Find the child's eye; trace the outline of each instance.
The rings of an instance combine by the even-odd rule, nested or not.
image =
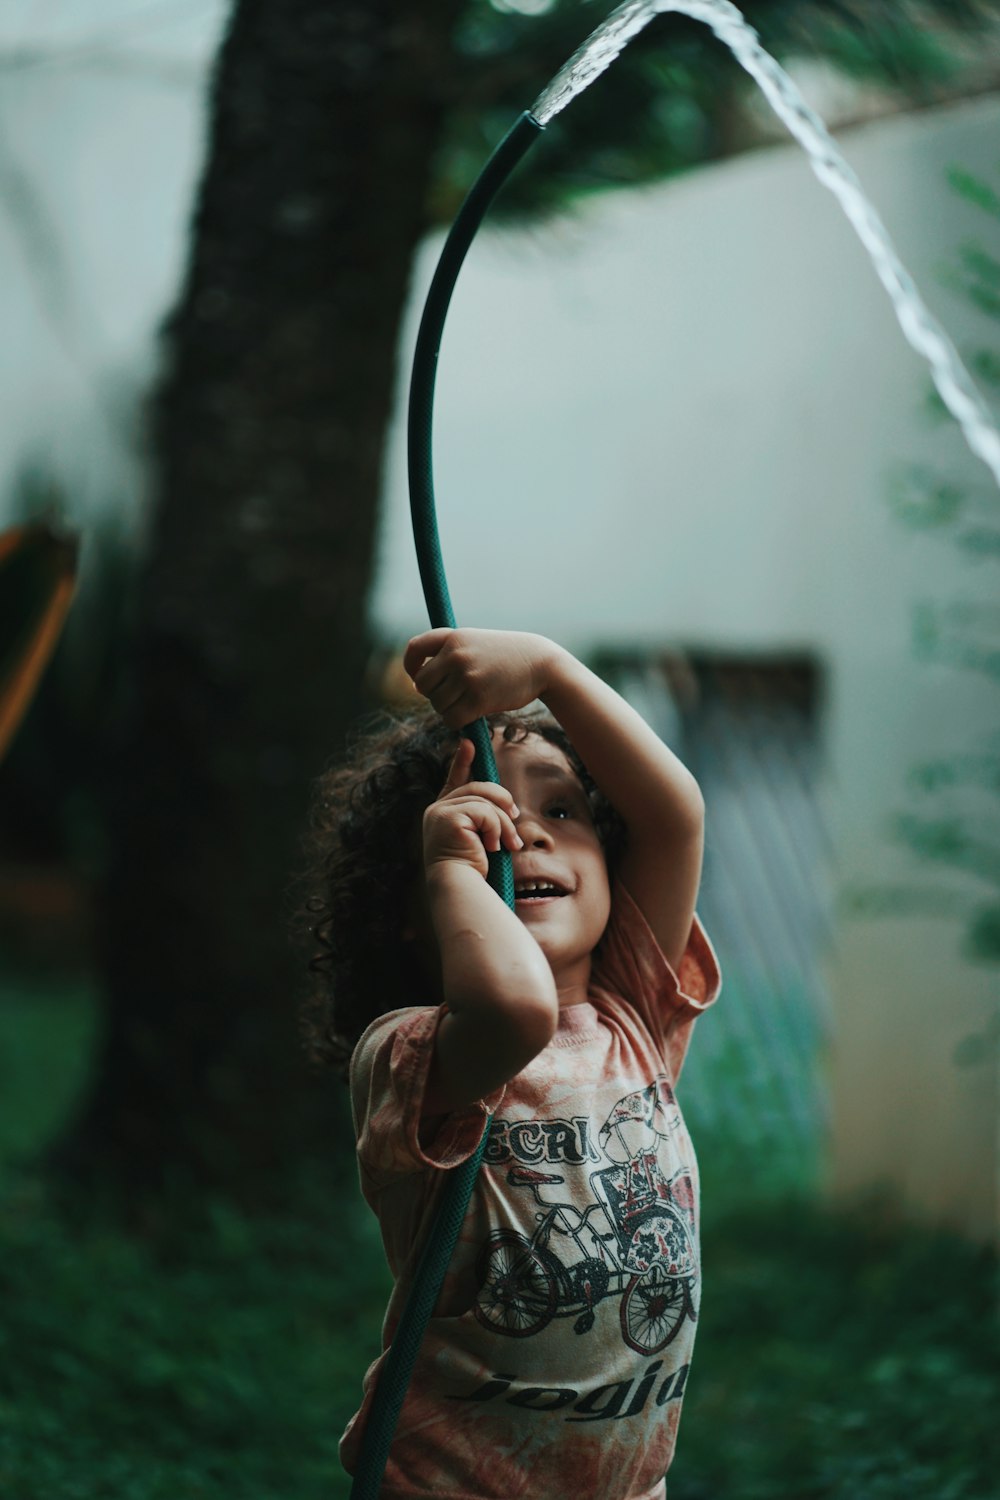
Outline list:
[[[549,807],[547,811],[549,816],[559,819],[564,819],[572,817],[572,810],[565,804],[558,803]]]

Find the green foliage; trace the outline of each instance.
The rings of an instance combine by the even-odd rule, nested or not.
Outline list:
[[[631,44],[608,73],[573,104],[570,123],[559,118],[547,128],[542,146],[544,164],[515,173],[490,213],[495,220],[544,215],[591,191],[657,179],[719,154],[716,122],[735,83],[732,77],[720,84],[720,62],[703,27],[677,17],[661,18]],[[454,38],[460,77],[438,156],[430,213],[437,222],[450,223],[464,195],[496,143],[603,16],[574,4],[559,4],[539,18],[497,13],[491,5],[476,0],[466,8]]]
[[[925,466],[909,465],[897,470],[890,481],[889,502],[895,517],[912,530],[926,530],[948,526],[960,519],[969,499],[965,487],[936,474]],[[942,412],[952,421],[951,415],[941,401]]]
[[[59,1500],[271,1500],[278,1495],[329,1497],[338,1472],[337,1439],[351,1411],[365,1366],[375,1352],[387,1280],[375,1239],[359,1215],[331,1202],[322,1217],[252,1225],[219,1207],[212,1232],[175,1250],[167,1263],[143,1245],[124,1240],[99,1222],[73,1228],[51,1211],[31,1184],[13,1185],[0,1221],[0,1283],[6,1311],[0,1343],[0,1493]]]
[[[945,604],[924,601],[915,605],[913,613],[913,649],[918,658],[983,674],[994,681],[1000,681],[1000,643],[991,616],[996,613],[985,606],[962,601]]]
[[[997,837],[997,799],[1000,795],[1000,756],[996,740],[982,745],[956,747],[953,753],[911,766],[906,783],[912,804],[892,818],[889,833],[922,863],[956,871],[995,890],[1000,889],[1000,844]],[[985,564],[1000,558],[1000,518],[995,487],[958,481],[922,465],[901,466],[890,483],[888,498],[893,516],[910,531],[932,535]],[[989,685],[1000,683],[1000,607],[983,599],[917,601],[912,615],[912,647],[918,660],[977,674]],[[967,961],[991,965],[1000,964],[1000,920],[995,906],[970,890],[967,879],[963,887],[944,890],[914,884],[845,892],[845,909],[859,916],[961,917],[965,925],[959,950]],[[959,245],[954,260],[939,272],[939,279],[977,311],[991,319],[1000,317],[1000,259],[973,240]],[[956,165],[946,175],[952,190],[976,211],[1000,218],[1000,192],[992,183]],[[975,350],[968,361],[990,394],[1000,392],[1000,351],[988,345]],[[927,408],[937,418],[945,410],[936,393]],[[972,1057],[982,1038],[969,1038]]]
[[[128,1238],[95,1207],[84,1222],[79,1202],[59,1211],[25,1161],[57,1136],[84,1083],[96,1041],[97,1005],[93,988],[82,982],[28,982],[5,968],[0,977],[0,1296],[0,1495],[15,1500],[262,1500],[294,1491],[300,1500],[330,1495],[338,1468],[336,1445],[366,1364],[376,1351],[387,1278],[373,1221],[343,1202],[343,1190],[326,1181],[303,1182],[294,1217],[252,1223],[222,1202],[210,1206],[207,1229],[163,1232],[154,1244]]]
[[[1000,795],[1000,755],[994,752],[977,755],[962,755],[923,762],[911,768],[909,781],[912,788],[919,791],[934,792],[947,788],[970,787],[979,787]]]
[[[831,17],[817,16],[814,25],[813,43],[835,66],[848,75],[867,81],[904,85],[918,94],[925,85],[944,82],[952,75],[954,60],[947,39],[940,31],[915,25],[912,9],[897,6],[895,14],[888,14],[884,7],[873,7],[874,13],[865,17],[858,11],[835,6]]]
[[[92,985],[86,979],[29,977],[0,970],[0,1102],[0,1163],[24,1159],[55,1134],[76,1103],[95,1048],[97,1027],[97,1003]]]
[[[374,1221],[356,1190],[313,1177],[285,1216],[252,1219],[216,1202],[203,1229],[173,1232],[152,1242],[128,1238],[99,1212],[57,1211],[38,1178],[10,1164],[9,1153],[41,1148],[71,1101],[92,1047],[93,994],[81,985],[19,991],[8,974],[0,988],[0,1058],[18,1046],[22,1065],[15,1090],[0,1087],[6,1117],[0,1144],[0,1495],[16,1500],[344,1500],[350,1488],[337,1460],[337,1440],[356,1405],[364,1370],[375,1355],[389,1282]],[[961,1242],[900,1226],[884,1202],[846,1216],[821,1212],[803,1196],[773,1190],[770,1172],[730,1135],[702,1132],[705,1294],[698,1345],[670,1487],[671,1500],[899,1500],[989,1500],[998,1463],[991,1308],[996,1272],[987,1255]],[[40,1078],[51,1082],[59,1106],[36,1107]]]
[[[1000,964],[1000,905],[992,905],[978,910],[968,924],[965,935],[963,949],[964,956],[972,962],[990,964]]]
[[[704,1249],[706,1286],[702,1324],[670,1490],[671,1500],[883,1500],[986,1500],[995,1493],[997,1431],[985,1415],[996,1395],[996,1366],[991,1323],[995,1282],[990,1256],[941,1236],[885,1226],[883,1204],[840,1218],[792,1200],[765,1214],[741,1211],[707,1224]]]
[[[981,349],[974,352],[970,360],[970,366],[975,376],[993,391],[1000,391],[1000,352],[988,349]]]
[[[959,165],[953,165],[948,169],[947,180],[956,194],[972,205],[995,217],[1000,218],[1000,192],[993,185]]]
[[[1000,850],[988,842],[974,836],[965,821],[957,816],[938,818],[919,817],[911,814],[900,814],[893,821],[894,836],[925,860],[939,862],[964,871],[1000,887]]]
[[[984,315],[993,319],[1000,319],[1000,261],[977,243],[969,242],[958,248],[956,265],[942,269],[939,280],[964,297]],[[989,370],[995,367],[996,355],[991,351],[984,351],[980,358]]]
[[[388,1281],[370,1217],[355,1203],[304,1204],[295,1218],[253,1224],[220,1207],[212,1230],[175,1248],[166,1260],[97,1221],[75,1228],[57,1216],[32,1182],[8,1178],[0,1225],[0,1286],[6,1311],[0,1343],[0,1491],[7,1496],[72,1500],[344,1500],[348,1486],[336,1458],[337,1439],[356,1402],[364,1369],[375,1352]],[[671,1485],[671,1499],[878,1500],[987,1500],[998,1461],[996,1425],[987,1418],[996,1393],[990,1317],[993,1276],[988,1258],[965,1245],[916,1231],[878,1229],[866,1217],[839,1218],[791,1199],[762,1209],[708,1213],[705,1235],[706,1300]]]
[[[744,104],[755,88],[706,26],[679,14],[658,16],[622,53],[612,68],[572,105],[568,122],[559,117],[545,132],[543,169],[529,168],[514,175],[490,215],[497,218],[544,214],[594,190],[657,179],[757,143],[759,138]],[[494,145],[613,7],[584,6],[575,0],[468,0],[454,34],[453,106],[439,153],[429,212],[434,223],[448,223]],[[823,56],[841,69],[897,90],[902,98],[922,98],[953,76],[956,65],[954,38],[963,27],[975,28],[984,14],[976,0],[956,0],[920,5],[893,0],[867,0],[863,7],[822,0],[746,0],[741,8],[767,48],[780,58],[793,54]]]

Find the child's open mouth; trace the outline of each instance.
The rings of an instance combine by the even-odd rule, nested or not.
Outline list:
[[[515,900],[518,905],[537,905],[557,899],[569,894],[566,888],[555,882],[540,880],[520,880],[515,883]]]

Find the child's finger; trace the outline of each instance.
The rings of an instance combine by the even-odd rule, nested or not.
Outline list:
[[[513,852],[524,848],[524,842],[510,817],[501,812],[499,815],[501,824],[502,845],[504,849]]]
[[[412,638],[406,647],[403,658],[403,666],[411,678],[415,677],[424,662],[439,652],[452,632],[448,627],[439,627],[422,633]]]
[[[453,790],[451,801],[461,800],[462,807],[477,797],[499,807],[512,818],[519,817],[519,810],[515,804],[511,792],[501,784],[490,782],[476,782],[468,781]],[[461,793],[460,799],[454,793]]]
[[[461,729],[479,719],[486,710],[480,698],[463,688],[457,695],[451,692],[435,694],[437,701],[431,700],[435,708],[449,728]]]
[[[503,848],[513,851],[523,847],[523,842],[511,819],[500,809],[491,807],[488,815],[482,816],[479,825],[480,836],[488,853],[497,853]]]
[[[476,826],[485,848],[490,853],[497,853],[503,848],[513,850],[523,848],[523,843],[512,820],[505,812],[491,804],[486,808],[480,801],[475,816]]]
[[[427,699],[449,728],[463,729],[482,715],[481,693],[473,690],[461,674],[440,663],[440,659],[434,659],[426,664],[414,679],[414,687]]]
[[[464,711],[464,700],[468,700],[468,695],[452,676],[446,676],[438,685],[423,694],[450,728],[462,729],[480,715],[476,714],[461,716]],[[461,711],[458,705],[463,705]]]
[[[444,797],[456,790],[465,786],[469,781],[475,754],[475,747],[472,741],[465,737],[461,737],[451,760],[444,785],[438,797]]]
[[[433,702],[436,696],[446,695],[450,673],[447,662],[440,657],[431,657],[426,660],[413,675],[413,685],[419,693]],[[451,695],[453,699],[459,695],[456,688]]]
[[[499,819],[500,815],[491,808],[489,814],[480,813],[477,819],[478,831],[484,847],[488,853],[498,852],[501,846],[501,831]]]

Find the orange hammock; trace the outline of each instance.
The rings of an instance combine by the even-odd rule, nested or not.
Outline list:
[[[44,524],[34,523],[0,533],[0,760],[4,755],[25,714],[60,635],[75,587],[77,554],[76,542],[56,535]]]

